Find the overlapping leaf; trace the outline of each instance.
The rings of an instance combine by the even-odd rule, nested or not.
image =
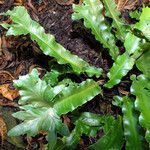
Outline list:
[[[7,34],[8,35],[25,35],[30,34],[32,40],[37,42],[39,45],[44,54],[47,55],[54,57],[58,62],[60,64],[69,64],[76,73],[83,73],[85,72],[90,76],[96,75],[98,78],[100,75],[102,70],[94,67],[88,66],[90,65],[77,56],[72,54],[68,51],[62,46],[56,42],[54,36],[50,34],[46,34],[43,27],[39,24],[31,19],[26,9],[22,6],[17,6],[19,7],[15,7],[11,12],[10,10],[5,13],[5,15],[9,15],[13,22],[14,23],[9,25],[5,24],[3,24],[1,25],[7,29],[8,29]]]
[[[142,147],[141,138],[139,134],[138,128],[138,124],[137,117],[135,114],[134,110],[134,106],[133,102],[130,98],[126,97],[124,97],[123,100],[123,104],[122,108],[123,116],[124,134],[126,139],[126,150],[130,150],[137,149],[135,150],[140,150],[144,149]]]
[[[112,17],[113,23],[112,21],[112,26],[117,29],[116,35],[120,40],[124,41],[126,33],[126,28],[123,22],[120,18],[120,13],[117,9],[117,6],[114,0],[102,0],[104,4],[106,11],[106,16],[110,17],[111,19]]]
[[[109,80],[106,84],[106,87],[110,88],[117,84],[121,81],[121,78],[127,74],[132,68],[134,64],[136,59],[142,54],[145,49],[148,47],[143,45],[147,45],[147,44],[145,40],[146,39],[142,39],[136,36],[132,33],[128,33],[125,39],[125,41],[124,45],[126,49],[126,51],[123,55],[119,56],[118,57],[116,61],[113,65],[108,74]],[[147,21],[148,23],[148,18],[146,17],[142,17],[148,13],[149,8],[143,8],[143,11],[141,15],[142,21],[140,19],[140,22],[135,24],[134,27],[135,28],[139,30],[144,31],[149,30],[149,26],[147,25],[146,27]]]
[[[20,76],[19,79],[14,81],[14,86],[18,89],[21,97],[18,103],[22,105],[30,103],[35,104],[39,106],[51,106],[52,101],[56,95],[57,95],[63,90],[65,86],[63,85],[59,85],[52,88],[52,87],[48,85],[45,81],[41,80],[38,75],[38,71],[35,69],[29,74],[24,76]]]
[[[102,43],[104,48],[108,48],[110,54],[114,60],[115,60],[119,53],[118,47],[115,44],[115,39],[113,34],[111,33],[110,28],[107,24],[102,12],[103,11],[103,7],[102,3],[98,0],[84,0],[84,4],[83,2],[82,6],[78,5],[73,5],[74,13],[72,16],[72,19],[75,20],[84,19],[84,23],[85,27],[89,28],[92,30],[92,34],[95,35],[96,40],[97,40],[101,43]]]
[[[82,134],[84,134],[88,136],[96,136],[98,130],[103,126],[104,122],[104,117],[106,116],[102,116],[87,112],[86,112],[82,114],[81,114],[80,118],[75,122],[75,127],[74,129],[69,136],[64,138],[63,141],[66,145],[68,147],[71,149],[73,149],[79,142],[81,138]],[[106,117],[108,117],[107,115]]]
[[[49,131],[54,129],[57,128],[62,125],[62,127],[64,126],[61,122],[61,120],[58,115],[57,115],[55,110],[51,108],[37,108],[30,106],[23,106],[25,107],[20,107],[25,110],[24,111],[20,111],[18,112],[13,114],[14,117],[24,121],[24,122],[18,125],[9,131],[9,136],[17,136],[25,134],[28,134],[29,136],[33,136],[37,135],[40,131]]]
[[[83,104],[90,100],[95,96],[100,93],[101,89],[96,81],[89,79],[85,81],[80,84],[74,83],[69,80],[68,78],[66,82],[64,78],[60,85],[58,80],[57,85],[52,87],[53,84],[51,84],[54,76],[58,77],[57,74],[49,74],[49,82],[45,82],[45,81],[40,79],[37,70],[33,69],[31,73],[27,75],[19,77],[19,79],[14,81],[15,88],[18,88],[21,96],[19,103],[24,106],[19,107],[22,110],[14,114],[13,116],[23,121],[24,122],[13,128],[9,133],[10,136],[17,136],[23,134],[27,134],[31,136],[37,135],[40,131],[44,131],[48,132],[48,136],[49,142],[51,149],[55,149],[55,146],[57,142],[57,131],[59,134],[66,135],[68,132],[67,127],[61,122],[60,115],[72,111]],[[67,82],[69,81],[69,85]]]
[[[150,94],[150,80],[145,77],[144,75],[141,75],[136,78],[137,77],[132,77],[133,82],[131,87],[131,91],[136,97],[135,106],[140,113],[139,120],[140,123],[142,127],[143,127],[147,130],[146,131],[145,137],[148,142],[150,142],[150,114],[149,116],[150,112],[150,100],[149,102]]]
[[[88,149],[91,150],[98,150],[102,149],[103,150],[107,150],[114,149],[121,150],[123,145],[124,140],[123,137],[122,119],[120,117],[118,120],[111,122],[112,123],[111,126],[106,134],[101,138],[94,144],[89,147]],[[110,122],[108,122],[109,123],[110,125]]]

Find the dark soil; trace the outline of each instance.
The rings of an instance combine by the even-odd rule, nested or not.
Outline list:
[[[73,11],[71,5],[66,5],[57,1],[51,0],[32,0],[31,2],[29,1],[24,2],[23,4],[28,10],[33,19],[39,22],[45,29],[47,33],[51,33],[56,36],[56,40],[73,53],[79,56],[88,62],[92,65],[103,68],[105,73],[107,72],[112,65],[112,61],[108,54],[94,38],[91,34],[89,30],[85,29],[82,22],[73,22],[71,19],[71,15]],[[28,36],[24,37],[5,37],[5,30],[0,27],[0,34],[2,41],[2,51],[0,51],[0,72],[8,71],[14,78],[18,78],[19,75],[23,75],[28,73],[33,67],[37,67],[44,72],[48,67],[48,61],[50,58],[46,57],[40,53],[40,50],[36,43],[33,43]],[[119,87],[116,87],[112,90],[103,89],[103,95],[100,95],[79,109],[80,112],[84,111],[88,111],[100,114],[112,114],[115,116],[118,114],[119,110],[111,104],[114,95],[121,94],[121,90],[128,91],[129,89],[130,82],[125,85],[122,83]],[[30,149],[35,150],[40,146],[41,148],[41,141],[43,141],[42,137],[39,136],[33,139],[28,139],[28,141],[26,137],[23,137],[23,141],[27,144],[26,149]],[[17,110],[15,102],[9,102],[1,96],[0,101],[6,109],[11,109],[12,113]],[[3,12],[14,7],[14,0],[5,0],[5,3],[0,5],[0,12]],[[86,146],[97,140],[95,139],[90,139],[86,137],[83,137],[83,143],[79,145],[79,149],[85,149]],[[0,84],[8,83],[12,83],[12,79],[8,79],[9,74],[0,74]],[[8,150],[12,149],[16,150],[18,149],[6,141],[0,148],[2,150]],[[0,21],[9,21],[9,19],[5,17],[0,17]],[[104,76],[98,80],[102,80],[102,82],[106,82],[106,77]],[[85,79],[87,77],[83,75],[79,78]],[[4,108],[0,108],[0,113],[4,114],[2,111]],[[101,133],[97,134],[97,138],[103,134]]]

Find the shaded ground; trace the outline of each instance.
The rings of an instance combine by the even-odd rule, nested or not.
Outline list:
[[[102,67],[105,73],[109,71],[107,70],[111,67],[112,63],[111,59],[108,54],[94,38],[89,31],[84,28],[81,22],[72,22],[71,17],[72,9],[70,5],[72,1],[65,3],[61,0],[53,1],[55,0],[36,0],[32,1],[28,1],[23,3],[30,13],[33,19],[39,22],[45,29],[47,33],[49,32],[55,35],[57,41],[73,53],[79,56],[91,64],[97,67]],[[8,83],[11,87],[12,83],[12,80],[18,78],[19,75],[23,75],[28,73],[32,68],[37,67],[44,72],[48,67],[48,60],[51,58],[43,56],[40,52],[40,50],[36,43],[31,42],[29,37],[5,37],[5,31],[0,26],[0,85]],[[118,114],[118,109],[111,105],[112,97],[118,93],[127,94],[124,92],[128,92],[129,82],[125,86],[123,82],[119,87],[109,90],[104,89],[103,94],[98,96],[93,100],[81,108],[80,107],[80,111],[88,111],[101,114],[105,114],[110,113],[114,115]],[[17,100],[11,101],[7,99],[0,95],[0,112],[4,119],[8,127],[11,128],[10,124],[14,125],[18,122],[11,117],[12,112],[17,111]],[[13,142],[16,146],[16,142],[20,144],[25,143],[28,145],[25,149],[38,149],[39,146],[42,150],[42,143],[44,140],[42,136],[39,136],[34,139],[30,139],[24,136],[23,139],[17,139]],[[14,0],[6,0],[5,3],[0,5],[0,12],[3,12],[14,7]],[[18,148],[14,147],[11,143],[12,143],[11,138],[1,146],[0,150],[7,150],[12,149],[17,150]],[[85,149],[86,145],[90,144],[96,140],[83,137],[83,142],[80,144],[79,149]],[[0,17],[0,21],[5,21],[9,22],[10,20],[5,17]],[[100,79],[102,83],[105,82],[106,77],[104,76]],[[83,79],[87,77],[84,76],[79,76]],[[101,136],[100,132],[97,137]],[[128,76],[124,79],[127,80]],[[120,48],[121,52],[122,50],[121,46]],[[126,12],[124,15],[127,16]]]

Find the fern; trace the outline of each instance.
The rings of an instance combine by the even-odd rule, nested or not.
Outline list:
[[[124,45],[126,49],[126,52],[118,57],[116,61],[113,65],[110,71],[107,75],[109,77],[109,81],[105,84],[106,87],[111,88],[115,85],[119,83],[120,83],[121,80],[123,76],[124,76],[131,70],[137,59],[142,54],[144,50],[147,50],[147,44],[145,40],[146,39],[142,39],[136,36],[132,33],[128,33],[125,39],[125,41]],[[147,23],[147,18],[142,17],[142,18],[142,20],[134,25],[134,28],[136,28],[140,30],[148,30],[149,28],[150,27],[144,25]],[[143,12],[142,12],[141,16],[143,16],[144,13],[145,15],[145,8],[143,8]]]
[[[138,123],[136,114],[135,114],[134,110],[134,106],[133,102],[130,98],[126,97],[123,97],[123,104],[122,108],[123,116],[124,134],[126,139],[126,150],[130,150],[137,149],[135,150],[140,150],[144,149],[142,147],[141,138],[139,134],[138,127],[137,123]]]
[[[141,14],[139,23],[136,24],[135,28],[141,31],[142,31],[142,32],[146,38],[147,37],[150,41],[150,8],[146,7],[145,9],[144,7]]]
[[[150,50],[148,50],[145,52],[144,53],[136,62],[136,65],[139,70],[142,71],[145,76],[149,78],[150,72],[150,62],[149,64],[150,60]]]
[[[88,136],[92,136],[92,137],[96,136],[98,129],[99,131],[101,127],[102,127],[104,123],[104,118],[106,117],[110,117],[108,116],[102,116],[95,114],[87,112],[83,112],[85,113],[82,113],[80,117],[76,120],[75,125],[75,127],[71,133],[68,137],[64,137],[63,140],[63,141],[67,147],[69,147],[71,149],[75,148],[77,144],[78,144],[80,140],[82,135],[84,134]]]
[[[85,72],[90,76],[96,75],[98,78],[100,75],[102,70],[94,67],[88,66],[90,65],[77,56],[72,54],[68,51],[62,46],[56,42],[54,36],[50,34],[46,34],[43,27],[42,27],[36,22],[32,20],[27,12],[27,10],[22,6],[17,6],[19,7],[15,7],[11,12],[10,10],[5,13],[5,15],[9,15],[13,22],[13,23],[9,25],[7,24],[1,24],[4,28],[8,29],[7,34],[8,35],[15,35],[13,36],[21,35],[25,35],[30,34],[32,40],[37,42],[39,45],[44,54],[47,55],[51,56],[55,58],[59,64],[69,64],[76,73],[83,73]]]
[[[110,17],[111,19],[112,17],[113,23],[112,21],[112,26],[117,29],[116,34],[116,35],[120,40],[124,41],[126,34],[126,28],[124,24],[120,18],[120,13],[117,9],[117,7],[115,1],[109,0],[102,0],[104,4],[106,11],[106,16]]]
[[[123,145],[124,140],[123,139],[123,132],[122,123],[122,119],[120,116],[117,120],[113,120],[111,123],[109,118],[107,121],[110,121],[106,123],[107,125],[107,123],[111,125],[107,127],[110,127],[105,131],[107,131],[103,137],[98,140],[95,144],[92,145],[87,149],[92,150],[98,150],[102,149],[103,150],[107,150],[114,149],[121,150]]]
[[[39,79],[38,72],[35,68],[30,74],[23,76],[19,77],[19,79],[14,81],[14,86],[19,90],[21,97],[19,101],[19,104],[24,106],[19,107],[23,110],[14,114],[14,117],[24,121],[24,122],[10,130],[9,133],[10,136],[17,136],[23,134],[27,134],[31,136],[35,136],[36,135],[41,131],[45,131],[51,134],[47,136],[50,137],[49,136],[53,139],[57,140],[56,135],[57,132],[62,135],[67,135],[67,128],[62,122],[60,118],[60,115],[72,111],[83,104],[90,100],[95,96],[99,94],[101,90],[98,84],[94,81],[89,79],[79,84],[70,83],[70,85],[66,84],[64,84],[61,80],[61,84],[55,85],[57,86],[52,87],[43,80]],[[53,77],[48,80],[53,80]],[[50,75],[54,76],[54,74]],[[55,147],[55,144],[54,146],[51,147]],[[53,135],[53,137],[50,136]],[[56,140],[55,143],[56,145]]]
[[[110,71],[107,75],[109,78],[110,80],[104,85],[108,88],[112,88],[115,85],[119,83],[120,83],[122,77],[126,75],[127,74],[129,70],[131,70],[134,64],[135,60],[135,59],[131,57],[126,53],[125,53],[122,55],[118,56],[117,60],[116,61],[113,65]]]
[[[135,19],[138,20],[139,20],[140,16],[141,16],[141,12],[137,10],[129,12],[130,17]]]
[[[131,88],[131,92],[136,96],[135,106],[140,113],[139,120],[140,123],[142,127],[143,127],[147,130],[146,131],[145,137],[148,142],[150,142],[150,115],[149,117],[150,111],[150,104],[149,100],[150,94],[150,83],[149,79],[148,79],[143,75],[141,75],[137,77],[134,76],[131,78],[133,81]]]
[[[89,28],[92,30],[92,34],[95,35],[96,40],[97,40],[101,43],[102,43],[104,48],[108,48],[110,54],[114,60],[115,60],[119,53],[118,47],[115,44],[115,39],[113,35],[110,31],[110,28],[106,22],[106,21],[103,15],[102,10],[103,12],[103,7],[102,3],[98,0],[84,0],[84,4],[83,2],[82,6],[78,5],[73,5],[74,13],[72,16],[72,19],[75,20],[84,19],[84,23],[85,27]]]

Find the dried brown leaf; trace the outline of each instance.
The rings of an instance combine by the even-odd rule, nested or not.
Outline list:
[[[7,129],[6,124],[3,118],[2,117],[1,115],[0,118],[0,137],[1,141],[0,139],[2,145],[3,143],[6,138],[7,133]]]
[[[129,10],[133,9],[138,5],[140,4],[140,0],[117,0],[117,9],[121,11],[125,10]]]
[[[2,84],[8,82],[6,81],[10,81],[14,80],[14,78],[11,73],[7,72],[9,71],[1,70],[0,73],[0,83]]]
[[[12,101],[17,97],[19,96],[19,92],[16,90],[14,90],[10,89],[10,88],[9,84],[2,84],[4,85],[0,85],[0,95],[1,93],[3,97],[7,98],[7,99]]]

